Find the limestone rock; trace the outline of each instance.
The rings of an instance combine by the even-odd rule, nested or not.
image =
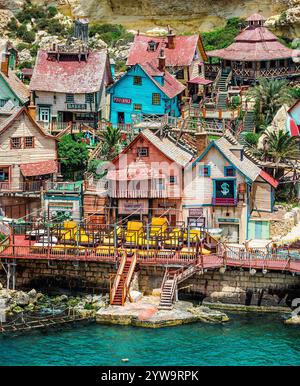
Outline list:
[[[203,306],[199,306],[197,307],[193,307],[188,309],[189,312],[196,316],[200,320],[198,321],[207,322],[225,322],[229,321],[229,320],[228,316],[224,313],[216,310],[213,310],[208,307]]]
[[[130,290],[130,295],[133,301],[134,302],[135,302],[139,301],[142,297],[143,296],[141,292],[133,290],[131,292]]]
[[[154,296],[160,296],[161,294],[161,288],[155,288],[157,289],[153,289],[152,294]]]
[[[18,291],[16,296],[15,299],[17,306],[24,306],[28,305],[30,300],[29,295],[22,291]]]
[[[300,325],[300,316],[298,315],[294,316],[293,316],[290,318],[285,320],[284,324],[285,322],[285,324]]]
[[[23,49],[23,50],[19,52],[19,61],[22,62],[29,62],[33,60],[32,56],[29,49]]]
[[[36,298],[37,294],[37,291],[34,289],[32,289],[32,290],[28,292],[28,296],[31,298]]]
[[[4,9],[0,9],[0,32],[2,32],[3,33],[6,29],[8,23],[13,15],[13,14],[10,10]]]
[[[0,290],[4,289],[3,288],[3,286],[1,282],[0,284]]]

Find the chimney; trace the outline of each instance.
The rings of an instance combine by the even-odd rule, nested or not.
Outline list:
[[[160,54],[158,58],[158,68],[161,72],[165,72],[166,66],[166,59],[164,51],[164,49],[161,49],[160,52]]]
[[[10,53],[4,53],[2,54],[1,63],[1,71],[7,78],[9,75],[9,59]]]
[[[28,109],[28,112],[30,116],[33,120],[36,120],[36,107],[34,103],[34,100],[33,91],[30,95],[30,104],[27,109]]]
[[[168,48],[170,49],[174,49],[175,47],[175,37],[176,35],[174,34],[172,29],[168,28],[168,32],[167,36],[168,42]]]

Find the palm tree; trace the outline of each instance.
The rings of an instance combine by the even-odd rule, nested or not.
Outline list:
[[[267,161],[275,162],[274,177],[279,178],[282,174],[282,169],[279,169],[279,164],[288,160],[292,160],[299,159],[300,155],[299,145],[299,141],[297,137],[291,137],[289,133],[282,130],[277,131],[279,132],[265,132],[266,136],[264,142],[264,148],[261,153],[262,158]]]
[[[293,96],[291,95],[290,88],[288,84],[285,80],[280,80],[276,79],[272,80],[269,80],[265,78],[260,78],[259,83],[249,90],[248,95],[255,98],[257,112],[258,112],[260,121],[266,124],[272,123],[271,122],[279,108],[285,103],[289,104],[293,102]]]
[[[102,133],[100,137],[103,142],[102,149],[102,155],[106,156],[106,158],[110,160],[114,158],[119,152],[120,151],[121,133],[120,128],[117,127],[107,126],[107,130],[103,133]]]

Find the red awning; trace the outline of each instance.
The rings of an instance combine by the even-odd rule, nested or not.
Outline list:
[[[260,171],[260,176],[272,186],[276,189],[279,183],[278,181],[271,176],[266,172],[263,170]]]
[[[212,81],[204,78],[198,77],[196,77],[187,82],[193,84],[208,85],[214,82]]]
[[[53,160],[49,160],[47,161],[43,161],[34,163],[22,164],[20,166],[21,171],[24,177],[36,176],[50,174],[56,173],[58,172],[58,168],[57,161]]]

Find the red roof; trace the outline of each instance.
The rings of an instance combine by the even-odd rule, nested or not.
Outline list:
[[[111,83],[111,79],[107,54],[105,51],[95,51],[89,53],[87,61],[70,60],[68,61],[52,61],[48,59],[47,51],[39,50],[36,62],[30,84],[30,90],[37,91],[43,91],[67,93],[90,93],[99,91],[104,77],[105,84]]]
[[[57,161],[53,160],[46,160],[48,161],[44,161],[33,163],[21,164],[20,167],[22,174],[26,177],[43,175],[56,173],[58,172],[58,168]]]
[[[261,15],[257,13],[253,14],[245,20],[248,21],[265,21],[266,19]]]
[[[213,83],[213,81],[199,77],[196,77],[187,82],[193,84],[208,85],[212,83]]]
[[[278,181],[271,176],[266,172],[263,170],[261,170],[259,175],[272,186],[276,189],[279,183]]]
[[[162,73],[158,72],[158,74],[150,75],[153,74],[153,66],[149,66],[149,63],[148,63],[144,65],[141,65],[141,67],[160,90],[171,99],[175,97],[177,95],[184,91],[185,87],[182,83],[181,83],[173,76],[167,71],[163,74],[164,84],[160,84],[157,80],[155,80],[153,76],[159,76],[157,75]]]
[[[144,64],[148,62],[155,62],[155,66],[158,67],[158,57],[161,49],[163,49],[166,57],[166,67],[181,66],[189,66],[193,61],[199,40],[201,45],[202,43],[199,35],[185,36],[175,36],[175,49],[169,49],[167,45],[167,37],[157,37],[142,35],[140,34],[135,36],[134,42],[130,50],[126,65],[131,66],[137,64]],[[149,41],[156,42],[157,46],[155,51],[148,51],[148,45]]]
[[[249,26],[239,34],[231,45],[225,49],[215,50],[207,52],[208,57],[219,57],[226,60],[243,61],[255,61],[291,58],[293,54],[293,50],[286,47],[277,40],[279,39],[265,27],[261,26]]]

